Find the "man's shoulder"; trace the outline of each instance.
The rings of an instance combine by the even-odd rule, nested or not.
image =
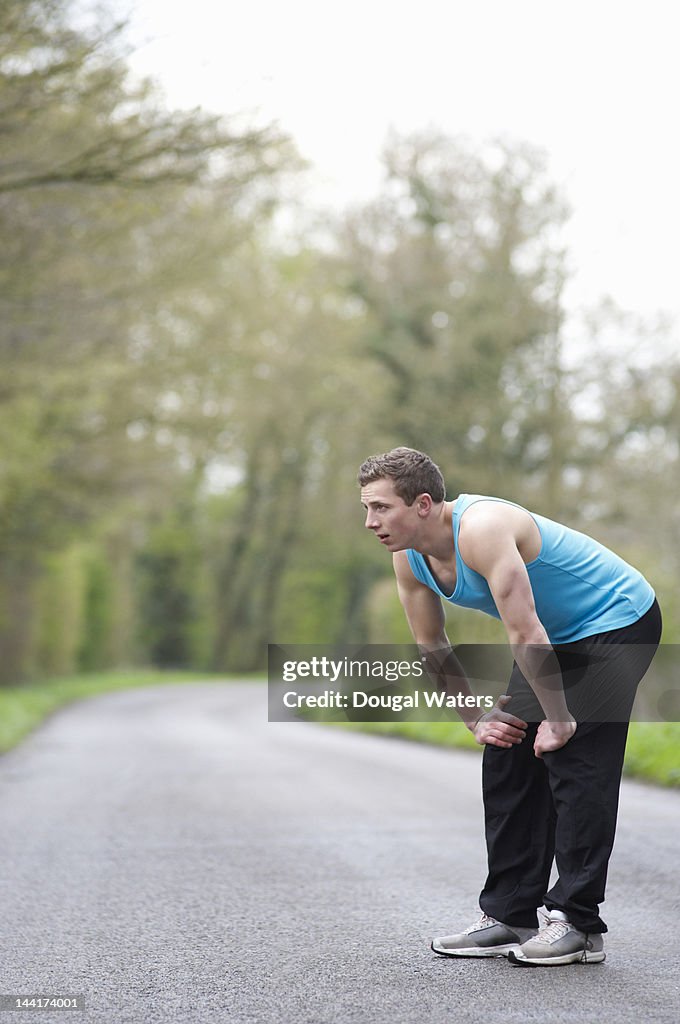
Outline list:
[[[426,586],[423,580],[419,579],[414,570],[413,562],[414,556],[418,554],[411,549],[405,549],[393,553],[393,566],[398,585],[401,589],[417,590]]]
[[[398,579],[402,577],[410,577],[414,579],[409,556],[409,549],[405,549],[394,552],[392,556],[394,572]]]
[[[519,518],[532,514],[528,510],[509,499],[488,495],[461,495],[453,509],[460,518],[460,528],[469,531],[472,524],[482,529],[488,527],[510,525]]]
[[[489,498],[469,505],[460,521],[458,540],[458,550],[464,562],[471,568],[484,574],[494,564],[516,556],[518,550],[528,554],[524,561],[531,561],[541,548],[540,529],[533,514],[523,507],[506,499]]]

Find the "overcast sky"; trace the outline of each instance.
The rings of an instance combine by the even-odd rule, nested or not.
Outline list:
[[[547,150],[552,178],[562,187],[574,212],[567,235],[574,277],[566,296],[571,309],[609,293],[623,308],[649,315],[660,309],[680,319],[678,248],[680,241],[680,187],[678,5],[670,0],[468,0],[414,0],[344,0],[338,3],[313,0],[109,0],[114,9],[132,13],[137,51],[131,60],[135,69],[160,80],[169,103],[228,113],[256,107],[264,119],[276,119],[318,171],[318,201],[336,204],[371,196],[380,184],[378,157],[390,126],[403,131],[432,126],[481,141],[500,134],[535,143]]]

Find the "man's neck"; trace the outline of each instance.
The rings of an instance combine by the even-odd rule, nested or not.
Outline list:
[[[452,520],[452,511],[456,501],[443,501],[423,525],[421,534],[415,547],[421,554],[429,556],[441,562],[447,562],[454,556],[454,550]]]

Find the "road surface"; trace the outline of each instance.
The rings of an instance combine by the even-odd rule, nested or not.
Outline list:
[[[458,930],[477,918],[477,895],[485,873],[478,757],[311,724],[266,722],[266,689],[260,684],[207,682],[110,693],[63,709],[0,762],[0,994],[81,995],[87,1003],[83,1011],[0,1012],[0,1021],[204,1024],[459,1024],[463,1022],[581,1022],[677,1024],[680,1017],[680,985],[677,954],[680,793],[625,782],[605,913],[610,929],[604,965],[528,970],[511,967],[505,959],[452,961],[430,953],[430,936]]]

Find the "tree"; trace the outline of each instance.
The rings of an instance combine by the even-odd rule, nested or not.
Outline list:
[[[526,146],[497,145],[478,155],[446,136],[426,135],[392,139],[385,154],[387,172],[386,195],[350,218],[343,237],[349,290],[365,304],[367,315],[366,347],[370,356],[380,364],[392,385],[388,416],[394,441],[425,449],[437,456],[453,487],[514,493],[520,478],[554,506],[560,502],[559,483],[551,468],[570,413],[561,390],[560,297],[564,274],[558,234],[564,217],[563,205],[546,177],[542,156]]]
[[[272,207],[277,176],[294,163],[290,147],[273,129],[235,131],[223,121],[198,113],[167,112],[156,102],[149,84],[131,85],[117,47],[119,27],[87,31],[71,28],[68,5],[56,2],[26,3],[9,0],[0,11],[0,223],[7,244],[0,255],[0,353],[3,369],[0,391],[0,443],[4,455],[0,473],[0,641],[6,654],[2,669],[8,679],[19,679],[30,662],[36,590],[44,555],[65,546],[99,517],[112,517],[112,507],[156,500],[173,485],[184,453],[167,441],[168,395],[173,361],[163,362],[168,332],[162,325],[167,296],[196,282],[207,257],[201,235],[220,209],[221,252],[242,240],[254,218]]]

